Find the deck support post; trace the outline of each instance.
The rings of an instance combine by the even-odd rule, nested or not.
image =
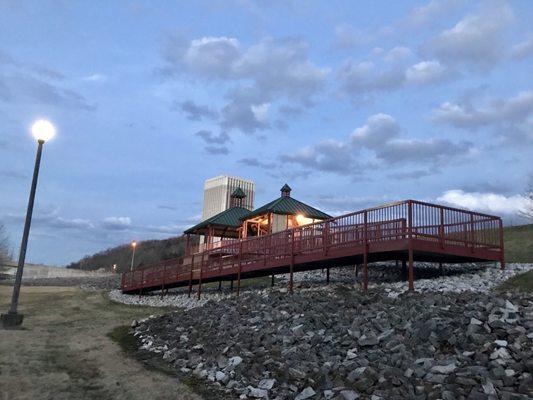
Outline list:
[[[242,266],[242,241],[240,241],[239,252],[238,272],[237,281],[237,297],[239,297],[240,293],[241,272]]]
[[[364,241],[363,266],[363,288],[365,293],[367,293],[368,289],[368,249],[369,251],[368,244],[368,219],[367,212],[365,209],[364,216]]]
[[[271,287],[274,287],[275,283],[275,278],[274,274],[272,274],[271,279]]]
[[[506,265],[504,255],[504,251],[503,228],[503,224],[501,219],[499,219],[499,242],[501,255],[500,262],[500,267],[502,270],[505,269]]]
[[[364,261],[363,262],[363,288],[365,293],[367,293],[368,289],[368,246],[365,242],[365,247],[363,257]]]
[[[409,291],[414,291],[414,278],[413,241],[413,203],[410,199],[408,202],[408,250],[409,268],[408,272],[409,284]]]
[[[326,282],[329,286],[330,280],[330,269],[328,266],[326,269]]]
[[[195,256],[193,255],[191,260],[190,275],[188,291],[188,297],[192,296],[191,295],[192,289],[193,269],[194,261]]]
[[[406,260],[402,260],[402,272],[401,270],[402,276],[402,280],[405,281],[407,280],[407,264]]]
[[[442,276],[443,276],[443,263],[441,262],[439,262],[439,275]]]
[[[289,289],[289,291],[292,295],[293,291],[293,279],[294,259],[294,241],[295,243],[294,234],[295,230],[293,229],[291,232],[291,251],[290,270]]]
[[[221,291],[222,287],[222,280],[219,280],[218,291]]]
[[[230,291],[233,292],[233,279],[231,279],[230,284]]]
[[[202,257],[200,267],[200,274],[199,279],[198,290],[197,297],[199,301],[201,297],[202,281],[202,277],[204,261],[204,253],[202,253]]]
[[[414,291],[414,269],[413,254],[413,250],[412,245],[410,240],[409,248],[408,253],[409,251],[409,266],[408,273],[409,287],[409,291]]]

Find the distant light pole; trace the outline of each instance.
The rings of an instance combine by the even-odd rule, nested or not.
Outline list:
[[[136,241],[134,241],[131,243],[132,249],[132,257],[131,262],[130,271],[133,271],[133,266],[134,262],[135,252],[137,244]]]
[[[44,143],[52,138],[55,134],[55,128],[48,120],[37,120],[32,127],[32,133],[38,144],[34,169],[30,193],[26,215],[24,228],[20,250],[17,271],[13,291],[11,303],[8,313],[0,315],[4,327],[10,327],[22,325],[23,318],[22,314],[17,313],[18,303],[27,247],[35,197],[42,151]]]
[[[113,264],[113,272],[115,272],[116,274],[117,270],[117,264]]]

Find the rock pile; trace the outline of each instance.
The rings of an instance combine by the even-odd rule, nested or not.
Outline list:
[[[327,289],[301,290],[290,296],[275,290],[247,293],[239,298],[231,297],[218,302],[210,301],[193,310],[176,312],[133,324],[141,348],[171,363],[181,375],[191,375],[204,379],[220,390],[239,398],[288,399],[455,399],[527,399],[533,397],[533,295],[481,293],[406,293],[391,298],[380,289],[371,290],[366,296],[353,287],[339,285]]]

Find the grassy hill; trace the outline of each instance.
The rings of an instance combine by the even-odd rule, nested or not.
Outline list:
[[[135,255],[134,268],[149,265],[165,259],[169,259],[179,257],[183,255],[186,241],[184,236],[180,236],[162,240],[150,240],[138,242]],[[99,252],[93,255],[87,256],[76,262],[70,264],[66,267],[85,270],[96,270],[102,268],[110,271],[115,263],[119,272],[123,272],[130,269],[132,250],[130,244],[125,244]],[[191,237],[191,243],[196,243],[198,239]]]
[[[504,230],[504,237],[505,257],[507,262],[533,262],[533,224],[519,226],[507,227]]]

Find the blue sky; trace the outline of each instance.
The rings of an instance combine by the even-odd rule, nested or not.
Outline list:
[[[516,215],[533,166],[531,155],[533,148],[533,33],[528,22],[533,19],[533,3],[526,1],[323,1],[241,1],[179,2],[157,1],[0,1],[0,223],[4,224],[16,251],[20,240],[36,145],[28,130],[34,120],[45,116],[57,126],[58,134],[45,148],[27,260],[62,265],[99,250],[135,239],[162,238],[178,234],[200,218],[204,179],[225,173],[255,180],[257,187],[256,206],[274,199],[285,182],[290,183],[295,197],[335,215],[398,199],[415,198],[505,215],[507,222],[520,222]]]

